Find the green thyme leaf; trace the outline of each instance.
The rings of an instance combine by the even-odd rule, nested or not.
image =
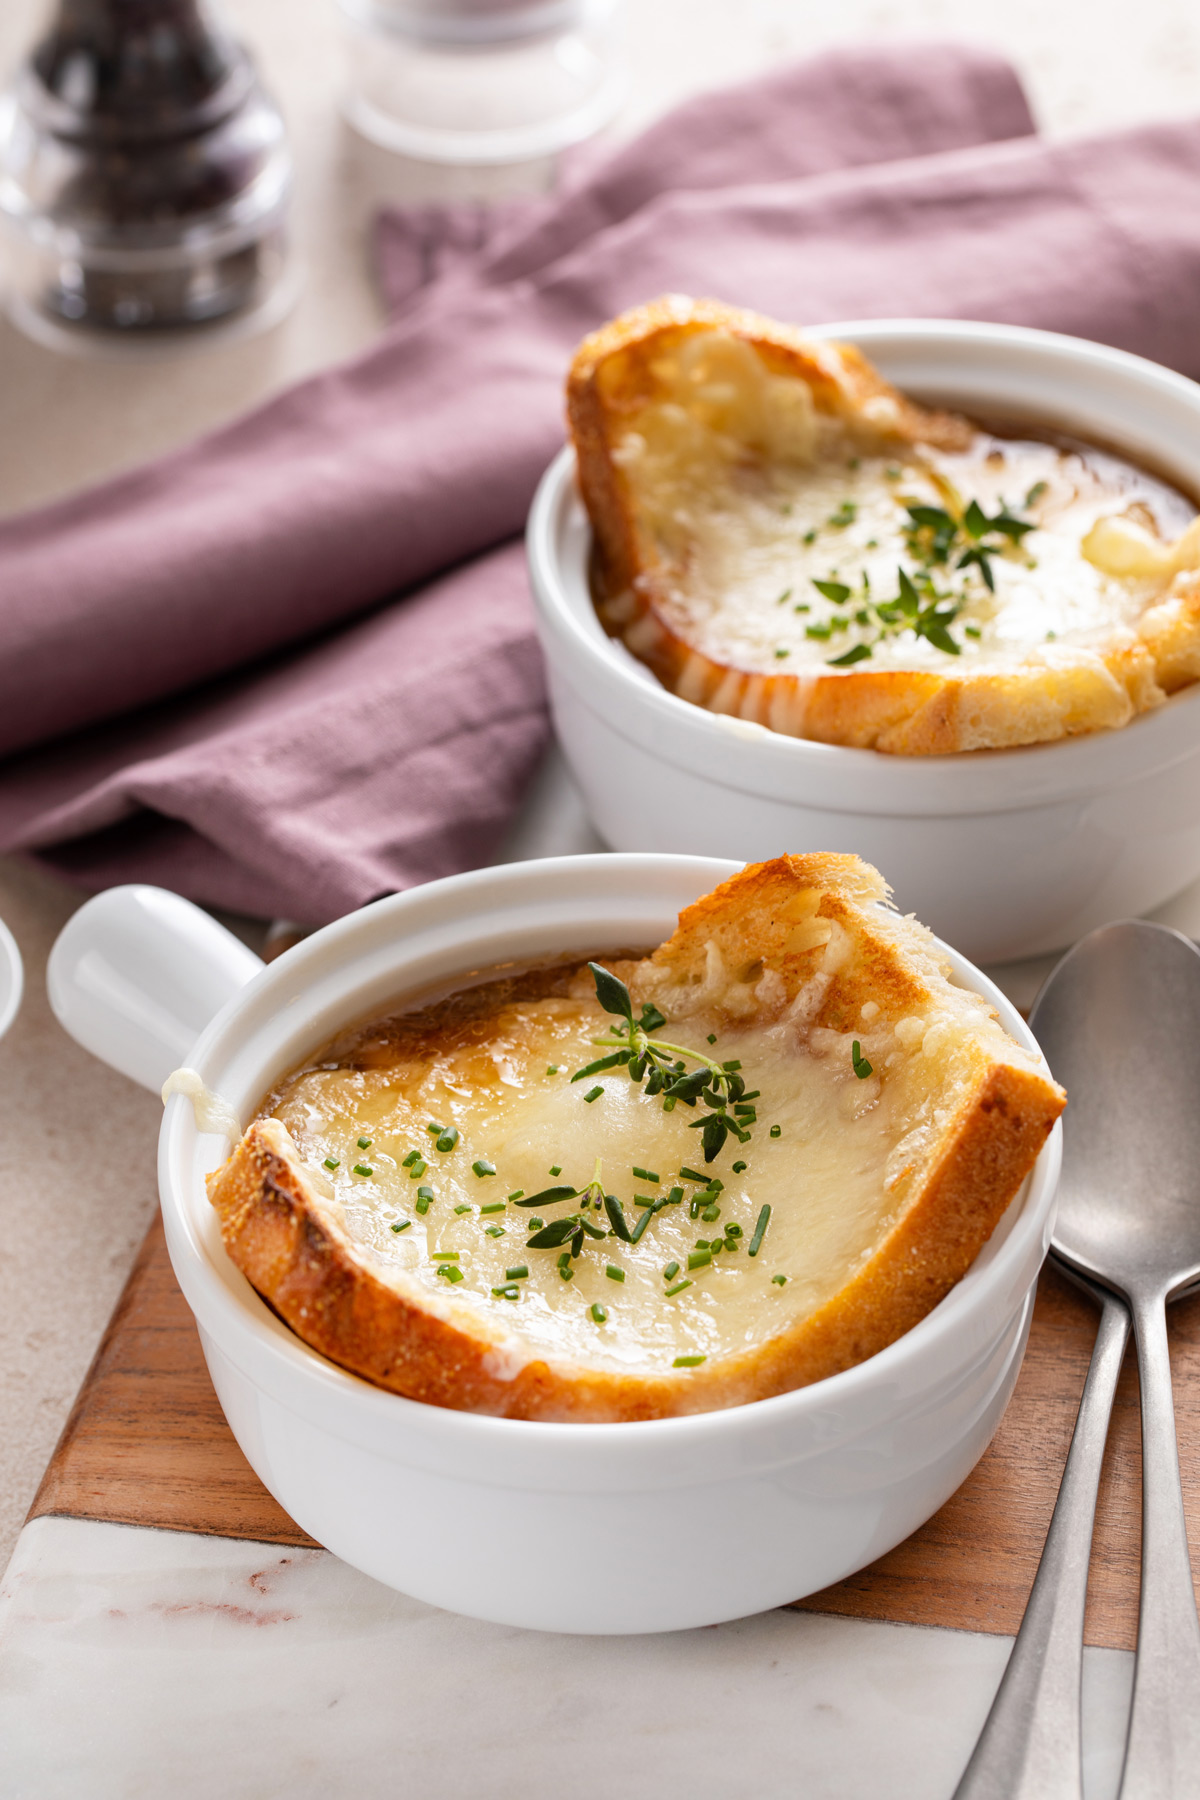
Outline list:
[[[591,962],[587,965],[592,974],[598,1001],[605,1011],[633,1022],[632,1000],[626,985],[600,964]]]
[[[529,1197],[512,1202],[523,1208],[532,1208],[552,1205],[564,1200],[576,1198],[579,1191],[567,1184],[544,1189]]]

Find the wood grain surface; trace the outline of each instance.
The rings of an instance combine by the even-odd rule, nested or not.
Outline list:
[[[171,1271],[159,1221],[145,1242],[29,1514],[56,1514],[297,1545],[312,1543],[257,1480],[229,1432],[207,1374],[194,1324]],[[1087,1299],[1049,1269],[1041,1278],[1028,1352],[1012,1401],[991,1447],[967,1481],[928,1524],[868,1569],[796,1605],[819,1612],[1009,1634],[1019,1625],[1057,1492],[1099,1316]],[[1099,1500],[1086,1633],[1088,1643],[1129,1648],[1135,1643],[1140,1542],[1140,1443],[1136,1373],[1131,1352],[1121,1378]],[[1200,1543],[1200,1301],[1198,1297],[1170,1309],[1171,1346],[1194,1577]]]

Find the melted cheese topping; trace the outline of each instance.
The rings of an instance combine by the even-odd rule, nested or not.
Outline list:
[[[1177,572],[1169,558],[1090,562],[1080,547],[1104,518],[1129,517],[1150,540],[1172,539],[1185,530],[1195,510],[1181,494],[1118,457],[1091,448],[977,433],[967,451],[950,455],[922,446],[899,453],[879,439],[887,419],[842,421],[816,414],[805,382],[768,373],[751,347],[716,331],[689,339],[677,357],[656,370],[665,398],[643,409],[615,446],[614,457],[627,476],[641,528],[662,558],[650,575],[657,609],[674,633],[717,663],[763,674],[814,672],[861,643],[872,650],[857,668],[999,669],[1061,655],[1054,645],[1094,651],[1132,627]],[[1037,528],[993,559],[994,594],[977,567],[937,566],[931,572],[939,593],[964,603],[953,626],[957,657],[907,629],[882,639],[866,603],[895,600],[899,565],[910,575],[918,565],[905,543],[906,503],[944,507],[948,482],[965,505],[974,498],[989,516],[1006,507]],[[850,587],[850,601],[835,604],[813,585],[815,579]]]
[[[804,1035],[796,1020],[723,1032],[712,1056],[739,1059],[748,1091],[761,1090],[750,1144],[729,1140],[710,1169],[704,1163],[695,1111],[681,1105],[668,1114],[619,1068],[572,1084],[569,1074],[598,1055],[591,1040],[610,1023],[593,1001],[557,997],[509,1004],[490,1017],[486,1032],[419,1055],[392,1049],[359,1058],[362,1066],[309,1068],[290,1079],[275,1110],[322,1187],[329,1158],[340,1221],[360,1252],[402,1287],[415,1281],[436,1310],[467,1305],[506,1345],[501,1372],[512,1374],[537,1354],[626,1371],[669,1368],[677,1355],[717,1356],[755,1347],[820,1306],[867,1260],[897,1214],[918,1141],[937,1121],[903,1114],[905,1083],[854,1076],[850,1040],[830,1031]],[[678,1177],[682,1166],[718,1175],[720,1220],[690,1219],[688,1199],[657,1212],[635,1247],[612,1236],[586,1243],[569,1282],[558,1274],[559,1251],[527,1249],[531,1216],[551,1221],[577,1208],[574,1201],[523,1209],[506,1196],[590,1181],[598,1158],[605,1190],[620,1197],[631,1228],[644,1211],[636,1204],[682,1186],[689,1200],[700,1184]],[[876,1039],[864,1018],[862,1048],[883,1066],[921,1054],[925,1023],[911,1019]],[[737,1248],[688,1273],[688,1253],[721,1238],[730,1222],[742,1228]],[[698,1012],[666,1036],[704,1049],[712,1024]],[[452,1286],[437,1274],[436,1254],[454,1252],[464,1280]],[[492,1294],[521,1265],[529,1268],[515,1301]],[[747,1251],[764,1203],[773,1210],[758,1256]],[[429,1123],[457,1128],[455,1148],[438,1153]],[[415,1206],[421,1185],[435,1195],[424,1215]],[[404,1162],[415,1149],[427,1167],[418,1174]],[[486,1158],[496,1173],[477,1175],[471,1165]],[[693,1285],[667,1299],[666,1289],[687,1278]],[[656,1183],[633,1176],[634,1166],[657,1174]],[[595,1302],[608,1312],[602,1325],[589,1312]],[[604,1213],[585,1214],[607,1230]]]

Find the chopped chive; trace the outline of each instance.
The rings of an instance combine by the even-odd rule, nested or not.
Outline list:
[[[519,1288],[512,1284],[506,1284],[499,1286],[492,1286],[491,1291],[493,1296],[505,1298],[509,1300],[517,1300],[519,1296]]]
[[[632,1173],[635,1178],[654,1184],[658,1184],[660,1180],[659,1174],[637,1166],[632,1166]]]
[[[690,1280],[685,1279],[676,1283],[665,1291],[665,1297],[671,1297],[694,1285]]]
[[[769,1136],[774,1139],[781,1138],[781,1126],[777,1124],[770,1126]]]
[[[436,1273],[454,1284],[464,1279],[462,1271],[454,1265],[440,1265]]]
[[[677,1261],[673,1260],[664,1267],[662,1272],[664,1281],[672,1282],[679,1271],[680,1265]]]
[[[493,1225],[485,1228],[486,1234],[494,1238],[501,1236],[506,1234],[506,1227]]]
[[[597,1084],[584,1095],[584,1099],[586,1103],[592,1103],[605,1092],[602,1084]]]
[[[506,1202],[500,1201],[481,1206],[480,1213],[484,1215],[505,1211]]]
[[[639,1242],[649,1223],[659,1209],[657,1203],[642,1213],[629,1237],[629,1241],[634,1244]]]
[[[329,1157],[324,1159],[324,1168],[334,1170],[340,1166],[340,1159]]]
[[[688,1254],[687,1265],[689,1272],[708,1265],[712,1259],[710,1249],[693,1250]]]
[[[724,1230],[726,1238],[739,1238],[743,1235],[741,1226],[734,1221],[730,1221],[725,1225]]]
[[[528,1278],[529,1270],[527,1265],[521,1264],[506,1269],[506,1278],[509,1282]]]
[[[852,1042],[852,1064],[856,1077],[861,1080],[868,1078],[873,1073],[872,1064],[861,1056],[861,1045],[858,1039]]]
[[[719,1206],[713,1205],[704,1208],[700,1215],[701,1219],[706,1222],[712,1222],[719,1218],[720,1214],[720,1210]]]
[[[369,1137],[361,1136],[357,1140],[357,1146],[361,1149],[365,1150],[370,1148],[373,1140]]]
[[[469,1203],[461,1203],[455,1206],[454,1211],[458,1216],[473,1211]]]
[[[432,1121],[428,1121],[425,1128],[427,1132],[436,1138],[443,1134],[447,1129],[443,1124]]]
[[[556,1177],[562,1173],[561,1166],[555,1165],[549,1168],[549,1174]]]
[[[760,1248],[768,1226],[772,1210],[770,1205],[766,1204],[761,1208],[748,1249],[748,1254],[752,1257],[756,1256]]]
[[[531,1232],[535,1232],[544,1228],[545,1222],[541,1217],[534,1217],[529,1220],[526,1228]]]
[[[455,1128],[451,1127],[441,1133],[437,1139],[435,1147],[442,1154],[453,1150],[459,1141],[459,1131]]]
[[[560,1065],[552,1065],[547,1066],[546,1072],[547,1076],[551,1076],[557,1073]]]
[[[619,1282],[624,1282],[626,1277],[624,1270],[614,1265],[608,1264],[605,1271],[607,1278]]]
[[[607,1318],[607,1312],[605,1308],[598,1303],[593,1303],[589,1309],[591,1318],[598,1324],[602,1324],[606,1322]]]
[[[472,1170],[479,1179],[496,1174],[494,1165],[485,1158],[478,1158],[472,1164]]]
[[[689,1202],[689,1219],[693,1221],[699,1217],[701,1202],[699,1198],[694,1196]]]
[[[982,637],[982,633],[979,627],[968,624],[963,626],[964,635],[972,639],[978,640]]]
[[[414,1163],[420,1159],[420,1152],[417,1150],[411,1150],[403,1159],[400,1166],[407,1169]]]
[[[371,1177],[373,1174],[373,1168],[361,1163],[353,1166],[353,1173],[363,1177]]]
[[[515,1190],[507,1196],[507,1201],[516,1201],[522,1198],[525,1190]]]
[[[434,1198],[433,1191],[426,1186],[422,1186],[418,1191],[416,1203],[416,1209],[419,1214],[423,1215],[427,1213],[430,1204]]]
[[[433,1262],[458,1262],[460,1253],[452,1251],[446,1252],[435,1252],[431,1253]]]
[[[780,660],[787,659],[790,655],[790,650],[787,648],[776,648],[774,652],[775,658]]]
[[[817,536],[817,532],[815,528],[811,528],[803,534],[802,542],[808,546],[815,542]]]
[[[569,1265],[564,1265],[558,1267],[558,1272],[561,1278],[565,1281],[569,1281],[573,1279],[574,1271]]]
[[[783,1274],[775,1274],[772,1278],[772,1283],[781,1286],[786,1284],[788,1277]]]
[[[733,1163],[732,1168],[732,1172],[736,1174],[744,1172],[748,1165],[744,1160],[740,1160]]]
[[[792,588],[788,587],[779,595],[776,604],[779,605],[785,604],[792,594]],[[710,1038],[710,1042],[715,1040]]]
[[[409,1228],[411,1224],[411,1220],[404,1220],[404,1221],[392,1224],[391,1229],[393,1233],[400,1233]]]
[[[409,1179],[418,1179],[426,1173],[428,1165],[424,1160],[418,1158],[411,1166],[408,1172]]]
[[[620,1201],[615,1195],[605,1194],[603,1204],[614,1234],[623,1241],[630,1241],[631,1235]]]
[[[703,1363],[706,1359],[705,1354],[680,1355],[673,1360],[673,1367],[680,1368],[694,1367]]]
[[[655,1197],[635,1195],[633,1198],[633,1204],[639,1208],[656,1207],[658,1203]]]
[[[684,1189],[677,1185],[671,1188],[666,1198],[665,1204],[669,1205],[673,1205],[681,1203],[684,1197]]]
[[[662,1110],[666,1113],[672,1112],[676,1107],[676,1096],[670,1095],[663,1100]]]
[[[701,1183],[705,1186],[709,1185],[709,1175],[701,1174],[690,1168],[683,1166],[679,1170],[680,1178],[687,1180]]]

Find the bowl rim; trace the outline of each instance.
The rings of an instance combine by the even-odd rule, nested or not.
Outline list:
[[[381,1389],[324,1357],[279,1320],[240,1272],[232,1283],[216,1264],[196,1228],[186,1187],[197,1177],[197,1132],[190,1102],[175,1094],[166,1106],[159,1140],[159,1174],[163,1213],[174,1270],[200,1325],[257,1387],[266,1388],[295,1410],[299,1391],[335,1402],[336,1418],[323,1408],[326,1426],[355,1443],[363,1440],[351,1423],[356,1418],[376,1447],[408,1424],[425,1443],[562,1450],[569,1446],[572,1460],[602,1458],[620,1445],[649,1450],[740,1437],[757,1426],[768,1434],[893,1383],[907,1366],[921,1363],[1011,1282],[1035,1244],[1038,1268],[1047,1247],[1061,1158],[1061,1120],[1041,1149],[1017,1211],[998,1242],[995,1235],[960,1282],[917,1325],[867,1361],[817,1383],[738,1406],[656,1420],[588,1424],[516,1420],[432,1405]],[[423,912],[433,915],[453,900],[475,900],[470,917],[487,918],[488,901],[533,880],[556,893],[593,887],[596,877],[625,880],[628,892],[658,875],[716,882],[745,865],[726,859],[640,853],[599,853],[508,864],[449,877],[386,898],[326,926],[265,967],[228,1002],[198,1040],[189,1061],[208,1080],[245,1035],[247,1014],[268,1003],[279,1016],[330,957],[351,990],[351,970],[381,936],[395,943],[400,957]],[[958,952],[941,945],[959,979],[992,1002],[1011,1036],[1042,1058],[1026,1022],[994,983]]]
[[[535,609],[550,667],[563,672],[562,657],[587,674],[592,694],[577,696],[586,706],[598,686],[611,703],[647,714],[657,727],[655,751],[682,768],[693,768],[697,753],[710,764],[703,776],[734,791],[798,799],[797,781],[803,780],[805,806],[843,812],[851,785],[855,810],[917,815],[1015,811],[1119,786],[1193,755],[1200,743],[1200,681],[1175,693],[1164,705],[1118,729],[1044,743],[931,757],[894,757],[863,749],[791,737],[756,723],[709,711],[670,692],[613,646],[594,616],[584,621],[563,580],[559,539],[565,514],[583,512],[575,483],[575,456],[569,442],[556,455],[543,474],[528,516],[526,542]],[[1200,385],[1145,358],[1064,334],[985,322],[901,318],[838,322],[806,328],[806,336],[860,342],[866,349],[887,339],[925,350],[946,347],[960,380],[964,354],[1002,351],[1071,372],[1083,383],[1101,373],[1190,412],[1200,427]],[[1036,394],[1036,372],[1030,371],[1031,396]],[[1093,405],[1104,399],[1089,387]]]
[[[22,1002],[24,987],[24,970],[22,958],[15,937],[4,921],[0,919],[0,978],[0,1028],[0,1038],[3,1038],[16,1019]]]

